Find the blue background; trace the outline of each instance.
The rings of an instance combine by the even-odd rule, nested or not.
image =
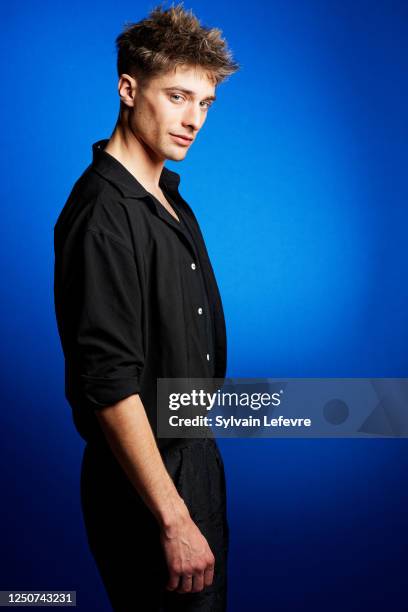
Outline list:
[[[229,344],[228,375],[246,377],[370,377],[407,377],[408,310],[407,255],[407,107],[408,3],[395,1],[281,1],[267,2],[186,2],[207,26],[220,26],[242,68],[217,90],[218,99],[185,162],[166,164],[182,175],[180,189],[201,223],[224,303]],[[72,426],[69,406],[63,397],[63,360],[53,312],[53,226],[73,184],[91,160],[91,143],[111,135],[118,111],[114,40],[126,21],[139,21],[155,5],[145,2],[14,2],[2,7],[2,109],[1,186],[5,220],[0,246],[4,285],[1,325],[2,428],[1,451],[2,479],[1,589],[76,589],[80,610],[110,610],[107,598],[87,546],[79,502],[79,474],[83,443]],[[220,440],[227,474],[231,539],[229,610],[330,611],[377,610],[399,612],[408,610],[406,577],[408,550],[407,440]]]

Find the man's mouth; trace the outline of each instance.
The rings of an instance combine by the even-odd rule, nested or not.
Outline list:
[[[188,145],[193,141],[193,138],[185,135],[179,135],[170,133],[170,134],[175,140],[175,141],[179,143],[179,144]]]

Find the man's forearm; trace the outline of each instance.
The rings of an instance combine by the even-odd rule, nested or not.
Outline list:
[[[189,516],[188,510],[166,469],[157,445],[142,402],[139,395],[132,395],[110,407],[95,411],[96,415],[113,453],[131,482],[163,528],[171,528],[173,524],[180,522]]]

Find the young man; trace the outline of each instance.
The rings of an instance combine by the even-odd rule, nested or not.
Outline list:
[[[179,175],[163,166],[166,159],[183,161],[205,121],[218,84],[238,69],[218,29],[203,28],[195,16],[178,5],[169,9],[155,8],[146,19],[130,26],[117,38],[120,112],[111,138],[93,144],[93,161],[76,182],[54,228],[55,264],[54,292],[57,321],[65,358],[65,390],[77,429],[86,442],[81,473],[81,502],[89,544],[114,610],[191,610],[225,611],[226,605],[228,534],[224,465],[215,439],[163,439],[156,436],[156,402],[157,378],[224,378],[226,370],[226,337],[222,304],[210,260],[194,212],[178,192]]]

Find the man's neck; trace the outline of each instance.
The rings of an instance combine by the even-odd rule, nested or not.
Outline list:
[[[142,185],[148,191],[152,193],[160,192],[159,181],[165,161],[159,161],[151,157],[150,152],[146,147],[133,133],[126,129],[118,122],[104,150],[117,159]]]

